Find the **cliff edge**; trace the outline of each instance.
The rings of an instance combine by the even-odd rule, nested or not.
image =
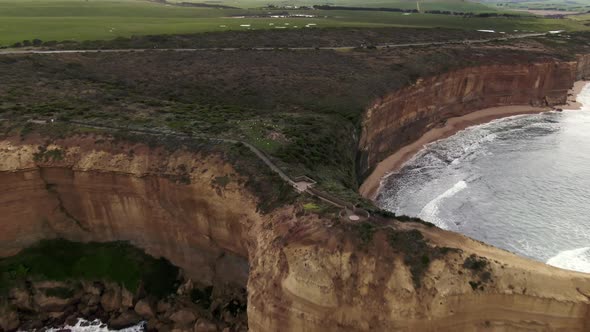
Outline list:
[[[0,194],[0,252],[3,256],[13,254],[41,239],[60,237],[76,241],[128,241],[153,255],[168,258],[194,280],[205,283],[220,279],[230,283],[248,285],[248,324],[251,331],[331,331],[342,330],[455,331],[459,330],[496,331],[512,330],[587,331],[590,325],[590,275],[562,270],[525,259],[456,234],[418,223],[407,223],[379,218],[369,223],[357,223],[307,211],[298,202],[263,213],[257,208],[258,198],[244,186],[246,180],[219,153],[190,151],[179,145],[173,150],[114,140],[105,136],[80,135],[48,142],[39,138],[23,140],[17,137],[7,138],[0,143],[0,181],[5,189]]]

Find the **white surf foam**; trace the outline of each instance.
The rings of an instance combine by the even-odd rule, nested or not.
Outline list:
[[[59,331],[68,330],[74,332],[131,332],[141,332],[145,330],[145,322],[143,322],[131,327],[119,330],[111,330],[104,324],[98,319],[91,321],[86,320],[80,318],[74,326],[67,325],[63,327],[59,328],[50,328],[45,331],[50,332],[55,332]]]
[[[426,221],[434,223],[437,226],[444,229],[449,229],[449,225],[439,218],[438,215],[440,211],[439,207],[443,200],[453,196],[467,188],[467,183],[464,181],[458,181],[454,186],[432,200],[425,206],[418,215],[418,217]]]
[[[546,263],[553,266],[569,270],[572,270],[581,272],[590,273],[590,247],[580,248],[571,250],[563,251],[559,253],[555,256],[549,259]]]
[[[576,101],[583,105],[582,106],[581,109],[584,110],[590,110],[590,84],[586,84],[578,95],[577,94]]]

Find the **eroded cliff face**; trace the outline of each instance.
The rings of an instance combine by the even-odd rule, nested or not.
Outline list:
[[[568,91],[576,79],[590,74],[590,61],[585,57],[581,57],[579,62],[549,62],[526,64],[481,66],[463,69],[437,76],[418,80],[414,85],[394,92],[377,101],[367,109],[363,120],[357,165],[357,172],[361,178],[365,178],[378,163],[405,145],[416,140],[432,127],[449,118],[492,107],[514,105],[528,105],[539,106],[563,104],[566,100]]]
[[[577,69],[577,74],[576,79],[579,80],[586,80],[590,79],[590,55],[580,55],[578,56]]]
[[[255,203],[250,195],[237,184],[238,177],[230,166],[214,155],[205,156],[181,150],[170,154],[161,149],[151,149],[146,146],[107,142],[96,147],[94,137],[76,137],[45,146],[46,155],[39,155],[39,144],[27,144],[9,140],[0,143],[0,181],[3,189],[0,193],[0,255],[9,255],[41,239],[59,237],[75,241],[128,241],[157,257],[162,256],[187,271],[190,277],[210,284],[213,280],[246,285],[248,271],[248,253],[244,226],[259,221]],[[217,177],[229,178],[225,188],[214,184]],[[60,151],[54,156],[50,151]]]
[[[56,141],[50,144],[11,140],[0,141],[0,181],[4,190],[0,191],[0,255],[8,255],[40,239],[60,236],[79,241],[102,241],[127,240],[154,255],[165,257],[184,269],[193,280],[206,282],[219,279],[240,284],[247,275],[249,329],[253,331],[521,331],[540,330],[563,331],[587,331],[590,325],[590,275],[565,271],[527,260],[456,234],[421,225],[382,220],[369,242],[360,241],[357,227],[337,219],[306,213],[300,206],[285,206],[265,215],[256,212],[256,199],[244,187],[240,176],[219,155],[194,153],[181,149],[171,153],[137,144],[131,145],[88,136]],[[392,235],[401,240],[416,229],[424,234],[425,240],[405,241],[405,247],[392,242]],[[415,252],[425,249],[415,243],[439,248],[440,255],[410,259]],[[473,253],[480,263],[466,265]],[[231,180],[223,187],[218,179],[226,176]],[[460,248],[446,250],[441,247]]]
[[[530,261],[449,232],[413,224],[394,224],[376,232],[373,243],[365,247],[336,228],[328,228],[318,220],[303,224],[291,217],[288,212],[283,212],[279,226],[275,225],[275,234],[282,241],[264,242],[265,254],[251,262],[251,277],[249,283],[249,328],[255,331],[586,331],[590,326],[590,275],[555,269],[542,263]],[[411,270],[403,252],[392,250],[387,233],[411,231],[419,228],[432,245],[463,248],[432,261],[417,287],[413,281]],[[485,257],[485,268],[479,270],[466,267],[472,253]]]

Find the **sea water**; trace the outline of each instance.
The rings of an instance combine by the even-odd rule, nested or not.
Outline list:
[[[419,217],[442,228],[458,232],[512,252],[562,268],[590,273],[590,85],[586,85],[577,99],[583,105],[581,109],[511,117],[468,128],[451,137],[429,144],[398,171],[384,179],[377,200],[378,205],[397,214]]]
[[[92,321],[85,320],[80,318],[74,326],[66,325],[62,327],[56,328],[49,328],[45,331],[50,332],[61,332],[65,331],[80,332],[112,332],[116,331],[121,332],[138,332],[145,331],[146,327],[146,323],[142,322],[134,326],[127,328],[119,330],[113,330],[108,328],[106,324],[97,319]]]

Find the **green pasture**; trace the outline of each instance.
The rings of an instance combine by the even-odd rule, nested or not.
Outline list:
[[[289,13],[299,13],[312,14],[316,18],[255,18],[250,16],[269,12],[259,9],[225,9],[175,6],[145,1],[132,0],[0,0],[0,45],[8,46],[24,40],[40,39],[46,41],[113,39],[117,37],[128,37],[133,35],[194,33],[212,31],[261,29],[302,29],[336,27],[438,27],[474,30],[483,29],[510,32],[514,30],[541,32],[551,30],[581,30],[589,28],[577,20],[554,20],[529,17],[515,18],[466,18],[459,16],[424,14],[407,14],[395,12],[353,11],[330,10],[326,11],[314,10],[299,11],[290,9]],[[453,0],[443,1],[431,1],[422,2],[422,8],[428,9],[429,4],[441,9],[453,10],[462,6],[473,6],[481,8],[479,4],[466,3]],[[221,4],[246,7],[259,7],[268,1],[261,0],[231,1],[221,0]],[[395,2],[387,2],[383,0],[375,0],[362,5],[389,6],[396,7]],[[359,5],[359,1],[343,0],[330,3],[336,5]],[[401,4],[409,6],[416,3],[411,1],[395,0]],[[242,18],[233,18],[236,16],[246,16]]]

